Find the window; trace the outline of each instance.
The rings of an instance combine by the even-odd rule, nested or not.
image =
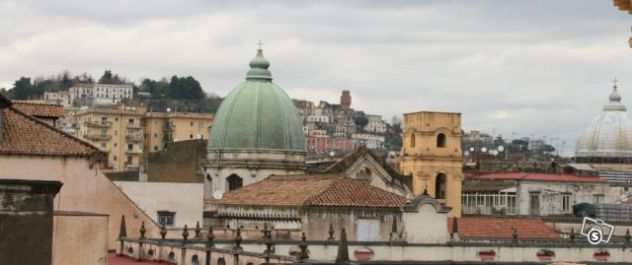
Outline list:
[[[231,174],[227,179],[228,185],[228,190],[231,191],[236,190],[242,187],[243,183],[243,182],[242,178],[235,174]]]
[[[540,207],[539,198],[540,193],[538,192],[530,192],[529,195],[530,201],[529,199],[530,209],[530,215],[539,215],[539,211]]]
[[[600,204],[605,202],[605,195],[603,194],[594,194],[593,196],[593,200],[594,204]]]
[[[117,161],[117,156],[113,156],[113,161]]]
[[[163,211],[157,211],[158,221],[159,224],[166,226],[173,226],[175,222],[175,212],[162,210]]]
[[[193,139],[193,134],[190,134],[190,139]]]
[[[130,125],[133,125],[134,123],[134,119],[129,119],[128,121]]]
[[[410,146],[414,148],[416,144],[415,134],[414,133],[411,135]]]
[[[217,265],[226,265],[225,259],[222,257],[223,258],[219,258],[217,261]]]
[[[193,127],[194,126],[194,122],[190,122],[190,126]]]
[[[133,160],[132,156],[127,156],[127,160],[126,163],[128,164],[132,164]]]
[[[356,233],[358,241],[376,241],[380,240],[380,224],[379,220],[373,219],[357,219],[357,228]]]
[[[128,148],[126,148],[130,151],[132,151],[134,146],[132,145],[134,144],[128,144]]]
[[[562,196],[562,207],[561,207],[563,212],[570,212],[571,208],[570,206],[571,204],[571,193],[563,193]]]
[[[438,199],[445,199],[446,195],[446,175],[441,173],[437,175],[435,181],[435,198]]]
[[[154,151],[158,151],[158,146],[154,146]]]
[[[154,138],[157,138],[158,136],[158,134],[156,133],[154,133]]]
[[[440,132],[437,136],[436,142],[436,146],[440,148],[442,148],[446,146],[446,138],[445,134],[441,133]]]
[[[106,148],[106,143],[101,143],[101,147],[104,148]]]

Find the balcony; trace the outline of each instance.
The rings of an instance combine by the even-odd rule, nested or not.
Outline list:
[[[142,126],[134,124],[129,124],[128,123],[127,128],[129,131],[133,131],[142,130]]]
[[[108,121],[98,121],[100,122],[94,121],[85,121],[85,125],[89,127],[104,128],[108,128],[112,126],[112,122]]]
[[[142,135],[128,134],[126,137],[127,142],[141,142],[143,141],[143,137]]]
[[[97,134],[86,134],[82,137],[84,138],[93,141],[108,141],[113,137],[109,135]]]
[[[130,149],[126,150],[126,154],[133,155],[138,155],[142,154],[142,150],[135,150],[137,149],[129,150]]]

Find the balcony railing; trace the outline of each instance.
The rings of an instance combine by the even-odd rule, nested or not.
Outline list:
[[[143,140],[143,136],[141,135],[137,135],[129,134],[126,136],[126,140],[129,142],[142,142]]]
[[[113,137],[109,135],[95,134],[85,134],[83,137],[83,138],[94,141],[108,141]]]
[[[112,122],[108,121],[98,121],[100,122],[94,121],[87,121],[85,122],[86,126],[91,127],[104,128],[108,128],[112,126]]]

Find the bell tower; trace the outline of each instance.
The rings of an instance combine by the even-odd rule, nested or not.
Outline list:
[[[400,169],[403,174],[412,174],[413,194],[418,195],[426,192],[431,196],[443,202],[452,209],[450,216],[461,216],[461,188],[463,176],[462,167],[461,134],[461,113],[434,112],[422,111],[411,113],[405,113],[403,123],[403,140],[401,154]]]

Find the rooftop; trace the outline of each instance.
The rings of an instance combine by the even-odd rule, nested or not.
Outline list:
[[[398,208],[406,204],[406,198],[374,187],[365,182],[336,175],[290,175],[288,176],[272,176],[262,181],[244,187],[238,190],[226,193],[223,198],[215,203],[222,205],[278,206],[293,207],[353,207],[376,208]]]
[[[23,101],[13,100],[12,103],[13,108],[17,109],[26,114],[40,118],[60,118],[64,116],[64,109],[62,105],[42,103],[43,102]]]
[[[582,176],[558,174],[532,173],[518,172],[510,172],[506,173],[491,173],[479,175],[470,175],[466,176],[466,179],[473,180],[510,180],[539,181],[562,182],[604,182],[607,180],[605,178],[594,176]]]
[[[492,217],[466,216],[457,219],[458,233],[460,239],[468,240],[469,239],[478,240],[482,239],[499,240],[512,239],[513,232],[515,228],[519,240],[552,239],[560,239],[560,233],[556,231],[551,227],[545,224],[541,218],[529,217]],[[448,218],[448,229],[451,234],[454,230],[454,218]]]
[[[4,109],[0,103],[0,154],[21,155],[63,156],[90,156],[101,152],[98,149],[90,144],[63,132],[11,106],[4,106]],[[0,101],[5,101],[2,96],[0,96]]]

